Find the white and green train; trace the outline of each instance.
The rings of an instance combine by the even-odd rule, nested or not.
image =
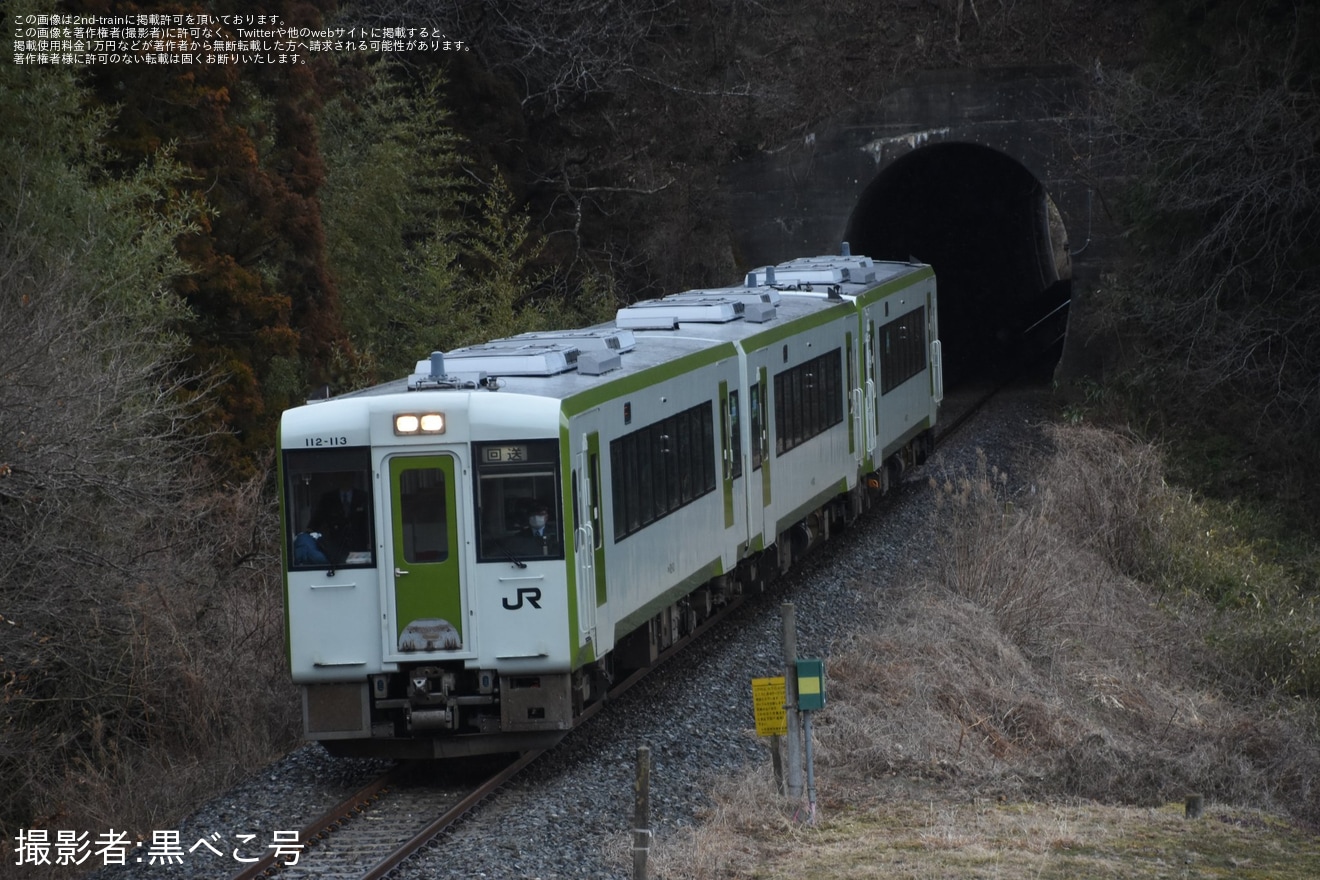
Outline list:
[[[749,274],[745,286],[691,291],[622,308],[611,325],[510,337],[433,356],[406,379],[288,410],[280,429],[288,647],[293,679],[302,689],[305,734],[337,754],[442,757],[523,750],[555,742],[619,674],[646,666],[732,596],[764,585],[830,532],[857,517],[901,469],[927,453],[943,390],[934,277],[929,265],[878,262],[849,254],[795,260]]]

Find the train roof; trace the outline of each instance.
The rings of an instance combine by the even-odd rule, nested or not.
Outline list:
[[[341,399],[430,390],[488,390],[562,400],[688,357],[720,359],[722,347],[732,356],[734,342],[756,344],[781,337],[814,315],[828,321],[831,310],[862,297],[881,296],[907,288],[899,279],[914,282],[932,274],[926,264],[878,262],[846,254],[799,259],[749,272],[743,286],[692,290],[620,308],[614,321],[587,328],[526,333],[433,355],[430,360],[419,361],[412,376],[332,398]]]

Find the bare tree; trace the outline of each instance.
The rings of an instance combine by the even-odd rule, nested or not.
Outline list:
[[[634,75],[654,54],[668,14],[676,6],[675,0],[647,0],[635,3],[618,3],[590,0],[546,3],[535,0],[443,0],[437,3],[420,0],[395,0],[389,3],[362,3],[345,10],[344,20],[371,26],[426,26],[466,45],[465,51],[475,52],[488,70],[508,72],[519,82],[523,107],[538,113],[555,114],[590,95],[621,90],[623,78]]]
[[[0,464],[0,763],[0,840],[42,817],[60,815],[77,827],[147,827],[151,817],[177,810],[217,782],[197,779],[196,767],[227,774],[222,755],[266,749],[290,714],[278,707],[280,624],[272,504],[259,479],[223,492],[202,460],[209,439],[197,426],[215,379],[182,373],[183,339],[171,330],[186,314],[166,283],[181,267],[173,242],[190,229],[191,207],[170,198],[176,168],[165,156],[120,178],[101,165],[96,144],[107,114],[85,114],[73,78],[45,69],[16,88],[0,88],[6,118],[55,119],[59,132],[17,123],[0,133],[9,160],[0,171]],[[152,773],[173,762],[178,773]]]
[[[732,164],[797,143],[852,108],[875,102],[916,68],[1033,63],[1095,57],[1100,46],[1129,41],[1133,17],[1122,3],[1022,4],[940,0],[826,0],[805,4],[783,0],[644,0],[640,2],[505,0],[375,0],[346,7],[342,24],[432,29],[465,44],[464,63],[451,64],[455,91],[466,104],[455,114],[457,127],[500,144],[490,147],[548,240],[545,259],[610,274],[626,295],[650,295],[680,286],[727,282],[737,258],[721,176]],[[464,75],[483,82],[462,93]]]
[[[5,648],[0,656],[0,775],[7,781],[0,811],[4,839],[41,816],[63,815],[73,827],[149,828],[153,817],[172,816],[282,746],[293,715],[283,675],[275,506],[258,478],[234,486],[217,486],[200,458],[207,438],[196,433],[199,382],[178,372],[180,349],[132,315],[69,255],[54,259],[10,228],[0,237],[0,323],[7,331],[0,353],[0,618]]]
[[[1320,153],[1320,97],[1316,92],[1314,61],[1303,56],[1310,46],[1261,46],[1244,34],[1223,53],[1234,60],[1191,76],[1171,68],[1144,69],[1135,73],[1105,72],[1098,94],[1098,120],[1112,152],[1133,183],[1125,201],[1136,241],[1142,248],[1138,289],[1118,303],[1116,321],[1140,320],[1157,343],[1146,348],[1147,363],[1179,389],[1179,397],[1206,401],[1231,393],[1260,419],[1237,428],[1265,432],[1268,425],[1314,426],[1320,407]]]

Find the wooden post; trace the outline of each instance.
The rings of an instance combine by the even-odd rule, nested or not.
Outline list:
[[[648,746],[640,746],[637,751],[634,805],[633,880],[647,880],[647,864],[651,839],[649,796],[650,750]]]
[[[783,767],[783,761],[781,751],[781,742],[783,738],[779,734],[775,734],[770,737],[770,746],[772,761],[772,765],[776,788],[777,793],[782,797],[785,793]]]
[[[1185,799],[1185,817],[1188,819],[1198,819],[1203,815],[1204,804],[1203,794],[1188,794]]]

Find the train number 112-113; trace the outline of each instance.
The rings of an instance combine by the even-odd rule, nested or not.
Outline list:
[[[348,441],[346,436],[333,436],[331,437],[317,437],[305,439],[305,446],[313,447],[348,446]]]

